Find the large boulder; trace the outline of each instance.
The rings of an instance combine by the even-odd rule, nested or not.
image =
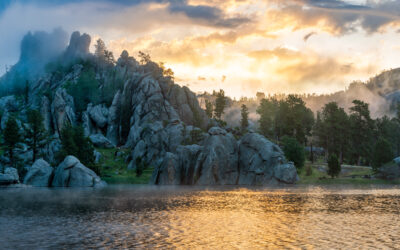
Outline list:
[[[239,163],[240,175],[238,184],[247,185],[257,185],[272,184],[277,182],[292,183],[296,182],[298,178],[297,172],[295,167],[292,163],[287,162],[281,149],[275,144],[274,144],[261,135],[256,133],[248,133],[240,139],[239,152]]]
[[[24,179],[23,183],[27,185],[31,185],[37,187],[47,187],[51,184],[50,181],[53,171],[53,169],[45,160],[41,159],[37,159],[27,173]]]
[[[108,117],[108,110],[104,105],[100,105],[92,106],[92,104],[89,104],[87,108],[87,109],[89,116],[98,128],[103,128],[107,125]]]
[[[195,168],[198,157],[203,147],[198,145],[184,145],[177,147],[176,153],[167,152],[159,168],[155,171],[154,171],[150,181],[151,184],[168,185],[191,185],[196,183],[196,179],[199,174],[195,174]]]
[[[86,167],[82,164],[80,162],[76,157],[72,156],[67,156],[61,164],[56,168],[52,184],[53,187],[100,187],[105,185],[105,182],[101,181],[100,177],[97,176],[93,171]]]
[[[210,136],[204,141],[204,147],[196,162],[195,171],[196,174],[195,179],[195,184],[202,185],[232,185],[237,183],[239,175],[238,162],[238,148],[237,143],[233,135],[218,127],[213,127],[208,132]]]
[[[114,144],[103,135],[98,133],[99,134],[94,134],[89,136],[89,140],[90,139],[94,146],[102,148],[114,148],[115,146]]]
[[[239,175],[238,162],[238,148],[236,140],[231,134],[220,128],[214,127],[209,130],[209,135],[204,141],[202,146],[194,144],[192,145],[181,145],[176,148],[175,153],[167,152],[162,162],[155,170],[151,179],[150,183],[157,184],[179,184],[202,185],[232,185],[237,184]]]
[[[4,174],[0,174],[0,185],[7,185],[19,183],[19,179],[18,170],[14,168],[9,167],[4,170]]]

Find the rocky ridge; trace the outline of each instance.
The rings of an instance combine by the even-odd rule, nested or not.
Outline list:
[[[239,140],[223,128],[217,127],[208,118],[199,104],[195,94],[186,87],[182,87],[174,83],[171,77],[163,75],[158,65],[150,61],[144,64],[138,62],[125,51],[113,66],[95,66],[95,77],[100,84],[99,88],[105,88],[106,84],[117,80],[123,83],[121,88],[116,88],[109,103],[89,103],[81,114],[77,110],[74,99],[68,92],[65,86],[69,84],[75,84],[86,69],[85,62],[96,62],[96,58],[89,52],[90,36],[74,32],[67,48],[61,56],[68,62],[74,62],[64,74],[56,72],[46,74],[29,85],[29,100],[27,104],[11,95],[0,98],[0,107],[2,111],[1,124],[2,129],[10,113],[18,113],[18,120],[23,125],[26,121],[26,111],[31,108],[40,110],[44,118],[45,128],[51,136],[51,140],[42,151],[44,160],[54,165],[57,153],[60,149],[60,132],[67,125],[82,125],[85,133],[96,147],[106,148],[121,147],[132,149],[131,153],[127,160],[127,167],[135,169],[138,162],[147,167],[155,167],[151,183],[156,184],[220,185],[234,184],[259,185],[278,183],[293,183],[299,178],[292,163],[288,163],[279,147],[257,133],[249,133]],[[52,186],[67,186],[79,183],[86,187],[90,182],[93,187],[100,181],[93,174],[83,170],[78,160],[69,157],[56,169]],[[44,185],[48,177],[49,169],[45,163],[36,161],[32,167],[27,166],[28,174],[24,181],[33,185]],[[25,159],[30,162],[29,149],[20,153],[26,154]],[[2,164],[7,166],[7,160],[3,159]]]

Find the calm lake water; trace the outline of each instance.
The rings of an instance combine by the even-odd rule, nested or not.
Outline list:
[[[218,188],[129,186],[112,186],[101,190],[85,189],[37,189],[15,188],[0,189],[0,249],[33,249],[134,248],[194,248],[215,249],[312,248],[322,249],[341,248],[400,248],[400,189],[395,186],[354,188],[350,187],[301,187],[252,189],[235,187]]]

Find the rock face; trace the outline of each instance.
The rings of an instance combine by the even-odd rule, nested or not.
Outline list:
[[[86,33],[81,35],[80,32],[76,31],[72,33],[69,44],[66,50],[64,55],[66,60],[69,61],[79,58],[86,58],[89,54],[89,49],[91,41],[91,37],[87,34]]]
[[[54,117],[54,121],[56,132],[59,134],[64,126],[68,124],[74,125],[76,119],[74,109],[74,103],[73,98],[69,95],[67,93],[65,89],[61,88],[59,88],[55,93],[53,102],[51,106],[51,109]]]
[[[196,162],[195,177],[197,179],[196,184],[201,185],[230,185],[237,184],[239,174],[238,163],[238,148],[237,143],[233,135],[218,127],[213,127],[208,132],[210,135],[204,143],[204,147]]]
[[[73,156],[67,156],[61,164],[56,168],[52,184],[53,187],[100,187],[106,185],[94,172],[86,167],[82,164],[81,164],[79,160]]]
[[[112,148],[116,146],[109,140],[104,136],[101,134],[93,134],[95,135],[90,135],[89,138],[92,142],[94,146],[102,148]]]
[[[7,168],[4,170],[4,174],[0,174],[0,185],[7,185],[19,183],[19,177],[17,169],[13,168]]]
[[[240,171],[239,184],[248,185],[261,185],[278,181],[286,183],[293,183],[297,181],[298,177],[296,169],[293,163],[287,162],[281,149],[261,135],[256,133],[248,133],[241,139],[239,149],[239,167]]]
[[[295,183],[298,179],[297,171],[292,163],[287,162],[281,149],[276,145],[272,143],[262,136],[256,133],[249,133],[243,137],[241,141],[237,142],[231,134],[222,129],[217,127],[212,127],[208,132],[208,137],[203,141],[202,146],[198,145],[194,145],[178,146],[175,152],[167,152],[159,167],[155,169],[151,179],[151,183],[163,185],[169,184],[178,185],[182,184],[191,185],[256,185],[275,184],[280,182],[287,183]]]
[[[53,168],[45,161],[43,159],[39,159],[34,162],[34,163],[26,175],[23,183],[27,185],[31,185],[37,187],[47,187],[51,184],[50,180],[53,172]]]

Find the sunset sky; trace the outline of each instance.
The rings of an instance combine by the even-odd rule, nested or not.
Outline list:
[[[285,92],[298,93],[327,93],[343,89],[353,80],[366,80],[385,69],[400,67],[400,1],[358,0],[349,1],[333,0],[118,0],[83,1],[75,0],[45,0],[41,1],[27,0],[1,0],[0,5],[0,73],[4,73],[5,66],[17,62],[19,54],[19,42],[26,32],[40,30],[50,31],[60,26],[69,33],[76,30],[90,34],[94,40],[100,36],[117,58],[124,48],[136,57],[138,50],[148,52],[154,61],[162,61],[175,72],[177,84],[188,85],[194,91],[212,90],[222,88],[232,97],[254,96],[257,91],[269,93]]]

